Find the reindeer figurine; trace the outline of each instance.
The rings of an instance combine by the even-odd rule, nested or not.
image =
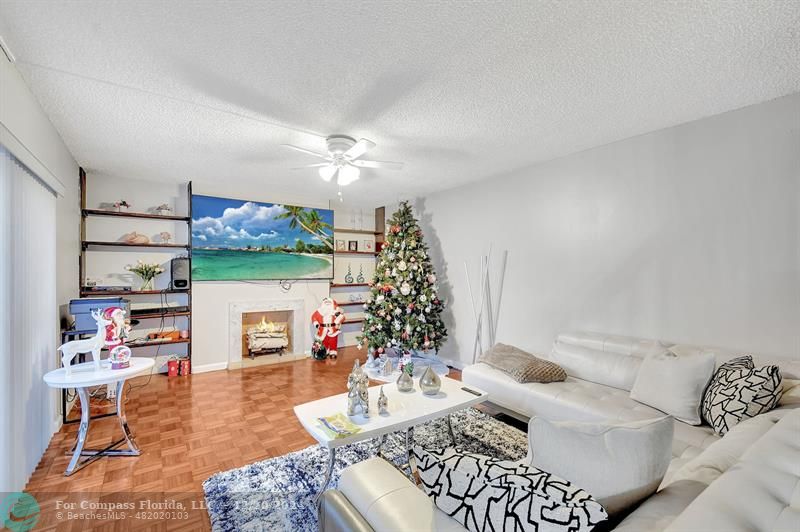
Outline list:
[[[112,324],[112,320],[107,320],[103,315],[103,309],[90,311],[92,316],[95,320],[98,328],[96,335],[91,338],[87,339],[71,341],[64,344],[57,349],[61,352],[62,365],[65,367],[65,372],[67,376],[71,376],[71,362],[77,354],[84,353],[91,353],[93,358],[94,368],[96,372],[100,369],[101,351],[105,344],[107,326]]]
[[[348,377],[348,399],[347,416],[355,416],[356,409],[360,409],[363,417],[369,417],[369,406],[368,387],[369,379],[360,366],[358,358],[356,359],[351,373]]]

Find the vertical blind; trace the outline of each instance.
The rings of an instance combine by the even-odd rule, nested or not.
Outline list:
[[[0,492],[21,490],[47,447],[55,425],[57,394],[43,383],[42,376],[55,367],[57,331],[56,278],[56,195],[0,144]]]

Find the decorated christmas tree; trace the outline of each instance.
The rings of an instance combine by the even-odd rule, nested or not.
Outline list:
[[[359,338],[359,347],[368,346],[380,353],[389,348],[420,351],[437,350],[446,339],[447,331],[441,319],[444,304],[437,294],[438,288],[437,281],[419,225],[407,202],[402,202],[399,209],[387,223],[386,242],[378,257],[374,279],[370,284],[370,298],[364,306],[365,312],[362,334]]]

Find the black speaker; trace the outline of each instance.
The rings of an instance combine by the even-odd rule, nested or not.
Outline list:
[[[183,290],[189,288],[191,271],[189,258],[180,257],[171,259],[171,285],[173,289],[178,289]]]

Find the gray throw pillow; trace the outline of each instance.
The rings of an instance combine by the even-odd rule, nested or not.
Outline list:
[[[702,404],[702,414],[705,421],[721,436],[741,421],[771,410],[778,402],[783,392],[782,377],[778,366],[772,365],[755,368],[751,355],[746,355],[729,361],[719,367],[705,391]]]
[[[535,382],[544,383],[564,381],[568,375],[558,364],[537,357],[513,346],[497,343],[487,352],[482,355],[478,361],[504,372],[520,383]]]

